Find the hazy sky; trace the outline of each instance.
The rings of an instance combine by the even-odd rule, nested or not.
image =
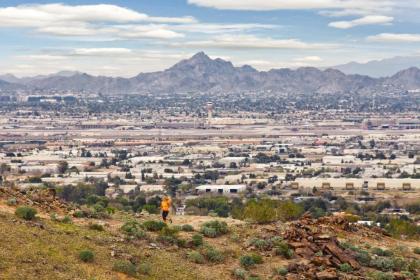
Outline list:
[[[260,70],[285,67],[314,66],[327,66],[356,61],[360,62],[397,56],[420,55],[420,0],[143,0],[121,1],[14,1],[0,0],[0,73],[12,73],[20,76],[51,73],[63,70],[78,70],[97,75],[132,76],[142,72],[162,70],[182,59],[190,56],[199,51],[204,51],[212,57],[219,57],[230,60],[236,65],[249,64]]]

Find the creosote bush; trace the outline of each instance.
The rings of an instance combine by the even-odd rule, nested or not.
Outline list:
[[[82,250],[79,254],[79,259],[84,262],[89,263],[93,262],[94,260],[94,253],[90,250]]]
[[[15,212],[16,216],[17,216],[22,219],[27,220],[27,221],[34,220],[36,217],[37,212],[36,209],[30,207],[22,206],[23,207],[18,207]]]
[[[289,246],[286,242],[280,242],[276,245],[275,250],[275,254],[281,256],[285,257],[287,259],[293,258],[294,252]]]
[[[16,198],[11,198],[7,200],[7,205],[10,206],[15,206],[17,205],[17,201]]]
[[[215,263],[219,263],[223,261],[224,259],[224,255],[218,250],[213,247],[209,246],[206,246],[203,251],[203,254],[209,262]]]
[[[232,275],[233,273],[233,276],[237,279],[245,279],[246,277],[246,270],[245,270],[241,268],[236,268],[235,270],[234,268]]]
[[[181,230],[186,232],[190,232],[194,231],[194,230],[193,226],[189,225],[190,224],[185,224],[184,226],[183,224]]]
[[[339,270],[346,273],[349,273],[353,271],[352,267],[347,263],[344,263],[339,265]]]
[[[196,251],[192,251],[187,254],[188,261],[189,259],[192,262],[199,264],[203,264],[205,261],[205,259],[202,254]]]
[[[143,224],[143,226],[146,230],[151,231],[160,231],[167,226],[164,222],[160,221],[148,220],[150,221],[145,221]]]
[[[192,242],[195,247],[201,247],[199,246],[203,245],[203,236],[200,234],[194,234],[192,237]]]
[[[214,238],[222,235],[228,233],[229,230],[228,229],[227,223],[222,221],[222,222],[215,220],[216,221],[211,221],[203,224],[201,231],[202,234],[207,237]]]
[[[274,274],[282,276],[286,276],[288,273],[288,269],[285,267],[278,267],[280,268],[276,268],[274,272]]]
[[[100,224],[95,223],[91,223],[90,225],[89,223],[89,229],[99,231],[103,231],[105,230],[103,226]]]
[[[417,247],[413,249],[413,252],[416,254],[420,254],[420,247]]]
[[[241,266],[247,269],[257,264],[261,264],[263,261],[261,256],[257,254],[251,254],[249,255],[245,255],[240,257],[240,262]]]
[[[146,275],[150,275],[151,269],[151,265],[148,263],[143,263],[141,264],[140,264],[138,269],[141,274]]]
[[[135,265],[129,261],[123,260],[119,260],[115,262],[113,266],[113,270],[117,272],[123,273],[129,276],[135,277],[137,274],[137,269],[136,265]]]

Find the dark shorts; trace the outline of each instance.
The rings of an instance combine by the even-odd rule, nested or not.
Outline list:
[[[169,213],[169,211],[162,211],[162,217],[165,222]]]

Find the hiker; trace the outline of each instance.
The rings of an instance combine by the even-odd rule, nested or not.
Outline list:
[[[166,224],[167,220],[167,216],[168,217],[171,206],[172,201],[171,200],[168,196],[165,196],[162,201],[161,203],[162,217],[163,220]],[[172,219],[169,219],[171,223],[172,223]]]

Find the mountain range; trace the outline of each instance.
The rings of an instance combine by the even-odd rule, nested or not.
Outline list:
[[[420,68],[420,55],[415,56],[399,56],[385,59],[381,60],[375,60],[369,61],[365,63],[351,62],[346,64],[330,67],[338,70],[346,74],[355,74],[366,75],[377,78],[382,77],[389,77],[402,70],[413,67],[417,67]]]
[[[268,71],[258,71],[250,66],[235,67],[231,62],[220,59],[212,59],[201,51],[188,59],[183,60],[166,70],[152,73],[143,73],[131,78],[96,76],[78,72],[61,72],[54,75],[19,78],[9,75],[0,76],[0,91],[11,91],[19,89],[31,91],[35,90],[42,91],[72,91],[108,94],[135,93],[174,93],[197,92],[220,92],[231,93],[249,91],[273,91],[297,94],[316,93],[320,94],[329,93],[364,93],[379,92],[390,93],[420,89],[420,69],[412,67],[386,78],[373,78],[365,75],[353,74],[347,74],[335,69],[322,70],[311,67],[304,67],[293,70],[289,69],[275,69]]]

